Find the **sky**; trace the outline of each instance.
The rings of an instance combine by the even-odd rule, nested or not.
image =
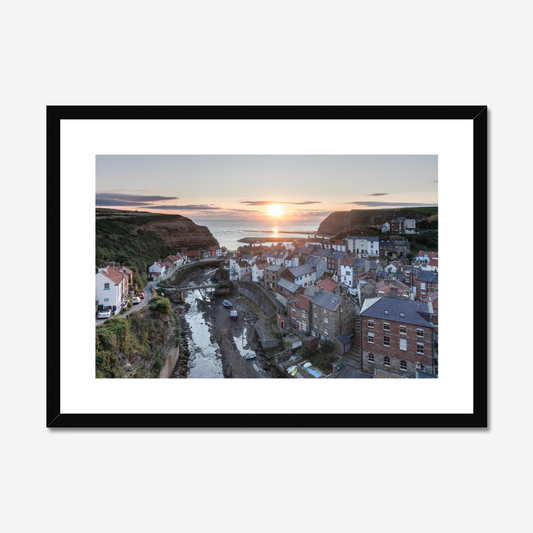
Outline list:
[[[323,219],[332,212],[360,209],[437,205],[438,177],[438,155],[96,155],[96,207],[178,214],[195,219],[283,219],[306,220]]]

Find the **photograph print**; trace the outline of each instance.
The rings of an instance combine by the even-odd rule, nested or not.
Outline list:
[[[95,250],[95,378],[245,379],[438,379],[438,155],[110,155],[96,155]]]

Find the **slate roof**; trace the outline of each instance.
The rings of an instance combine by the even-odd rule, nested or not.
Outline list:
[[[326,291],[320,291],[312,298],[311,302],[313,305],[317,305],[332,311],[336,311],[342,301],[342,297],[330,293]]]
[[[406,217],[394,217],[391,222],[394,223],[404,222],[406,219]]]
[[[365,267],[365,262],[368,261],[360,257],[354,264],[354,266],[359,267]],[[369,261],[369,266],[370,270],[375,270],[376,268],[376,262],[374,261]]]
[[[279,265],[270,265],[264,269],[266,270],[273,271],[275,272],[281,268],[283,268]]]
[[[316,267],[323,258],[321,257],[310,257],[306,259],[305,265],[308,265],[313,267],[316,268]]]
[[[379,241],[379,245],[382,246],[393,246],[396,244],[392,241],[388,241],[383,240]]]
[[[380,297],[376,298],[366,299],[364,303],[360,315],[366,317],[384,319],[424,327],[433,327],[429,310],[430,308],[428,303],[416,301]],[[401,317],[400,312],[404,313],[405,316]],[[384,313],[388,310],[388,314]]]
[[[420,281],[432,283],[438,283],[438,272],[425,271],[421,270],[423,271],[418,272],[417,279],[417,281]]]
[[[277,283],[279,286],[293,293],[295,293],[300,287],[300,286],[283,278],[280,278],[280,279]]]
[[[314,248],[308,247],[299,247],[295,249],[293,253],[298,254],[308,255],[312,252]]]
[[[308,264],[304,264],[306,265],[290,268],[288,269],[290,273],[296,277],[297,277],[309,274],[316,271],[316,269],[310,265]]]
[[[346,252],[334,250],[333,252],[332,250],[328,256],[328,259],[345,259],[343,258],[347,256]]]
[[[328,250],[320,249],[315,249],[312,253],[311,255],[315,257],[323,257],[327,258],[330,253],[332,253]]]

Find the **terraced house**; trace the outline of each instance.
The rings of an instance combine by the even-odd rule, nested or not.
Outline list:
[[[311,300],[311,324],[313,335],[326,338],[334,342],[336,348],[340,353],[344,353],[344,345],[338,341],[337,337],[341,335],[349,335],[354,333],[355,325],[355,305],[344,295],[340,296],[324,291],[319,291]]]
[[[434,346],[434,339],[433,310],[431,302],[419,302],[400,299],[379,297],[365,300],[361,312],[362,364],[364,372],[373,373],[377,370],[385,371],[405,377],[416,378],[419,371],[432,376],[436,376],[438,371],[438,363]]]
[[[290,320],[293,327],[306,332],[310,331],[310,298],[302,295],[298,295],[288,302],[288,306],[290,310]]]

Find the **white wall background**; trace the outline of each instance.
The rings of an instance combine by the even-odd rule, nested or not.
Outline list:
[[[530,373],[528,367],[531,350],[525,339],[525,305],[499,294],[493,276],[490,294],[490,429],[472,431],[344,430],[298,431],[52,430],[45,429],[45,320],[56,321],[56,316],[44,317],[46,236],[45,105],[166,104],[452,105],[485,104],[490,108],[489,186],[492,242],[513,239],[513,228],[521,228],[518,217],[529,212],[531,94],[530,67],[531,35],[525,2],[422,2],[275,1],[263,2],[231,1],[221,2],[12,2],[2,7],[1,172],[4,193],[3,318],[3,372],[2,523],[6,531],[143,531],[342,531],[522,531],[527,517],[531,455]],[[500,261],[496,245],[489,249],[490,261]],[[12,268],[25,274],[15,279]]]

